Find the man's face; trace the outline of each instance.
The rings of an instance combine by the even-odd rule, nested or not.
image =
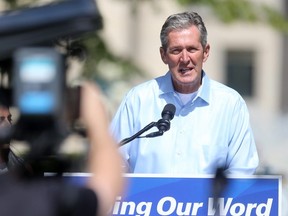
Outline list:
[[[200,34],[199,30],[194,26],[188,27],[190,28],[170,32],[168,36],[168,46],[166,52],[161,46],[160,51],[161,57],[163,62],[168,65],[169,70],[171,71],[173,83],[175,90],[181,93],[191,93],[198,90],[201,84],[201,74],[203,63],[208,59],[210,47],[208,43],[203,49],[200,40]]]
[[[9,110],[9,108],[1,106],[0,107],[0,128],[7,127],[7,126],[11,126],[12,122],[12,118],[11,114]]]

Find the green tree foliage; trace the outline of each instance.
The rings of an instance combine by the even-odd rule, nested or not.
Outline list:
[[[91,35],[91,36],[83,40],[82,43],[89,54],[85,59],[86,61],[85,65],[84,72],[85,75],[89,75],[92,71],[96,71],[100,69],[97,66],[104,62],[104,63],[108,64],[110,61],[110,63],[114,63],[116,62],[118,66],[118,72],[120,73],[120,77],[129,77],[130,74],[131,76],[131,72],[137,72],[141,74],[145,73],[139,68],[132,63],[131,62],[133,61],[128,58],[121,57],[114,54],[109,50],[105,42],[100,36],[97,32],[92,34]]]
[[[282,11],[279,11],[272,7],[265,4],[260,1],[238,0],[176,0],[179,4],[184,6],[189,5],[195,4],[200,5],[205,5],[211,8],[214,12],[217,18],[226,23],[231,23],[237,21],[251,22],[253,23],[260,22],[268,25],[277,30],[286,34],[288,33],[288,21]]]

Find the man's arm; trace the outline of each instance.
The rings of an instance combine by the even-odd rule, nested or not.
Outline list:
[[[93,174],[88,183],[88,186],[95,191],[99,200],[99,211],[100,215],[105,215],[111,208],[115,201],[115,198],[121,194],[123,188],[122,163],[122,159],[118,151],[116,143],[110,134],[108,129],[109,125],[107,114],[101,99],[101,92],[98,87],[91,83],[85,83],[82,88],[81,99],[81,116],[86,128],[88,137],[90,140],[90,147],[88,167],[90,172]]]

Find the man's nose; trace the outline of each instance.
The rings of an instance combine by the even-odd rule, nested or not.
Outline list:
[[[11,122],[6,118],[4,119],[0,122],[0,127],[10,127],[11,126]]]
[[[187,51],[188,50],[183,49],[185,50],[182,50],[180,60],[183,62],[188,62],[189,60],[189,55]]]

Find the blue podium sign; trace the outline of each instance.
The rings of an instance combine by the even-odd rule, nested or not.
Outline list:
[[[156,175],[132,175],[124,175],[127,180],[127,189],[125,193],[117,198],[112,209],[112,215],[132,215],[137,216],[178,215],[213,216],[211,215],[252,216],[275,216],[280,215],[281,205],[281,186],[282,184],[280,176],[262,176],[240,177],[228,177],[227,182],[217,182],[217,186],[212,176],[195,177],[180,177]],[[76,181],[77,184],[82,184],[87,176],[75,176],[71,180]]]

